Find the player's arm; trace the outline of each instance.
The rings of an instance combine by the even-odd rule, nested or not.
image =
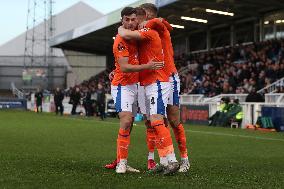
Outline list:
[[[153,29],[160,33],[160,32],[164,32],[165,28],[163,23],[162,20],[163,19],[158,18],[154,18],[154,19],[147,21],[146,26],[145,24],[146,28],[148,28]]]
[[[112,81],[114,77],[115,71],[114,69],[112,72],[110,72],[108,76],[110,81]]]
[[[121,25],[118,29],[118,33],[123,39],[130,40],[132,39],[137,40],[141,40],[142,38],[142,37],[139,31],[135,30],[136,31],[133,31],[126,29],[122,26]]]
[[[173,31],[173,29],[171,25],[163,18],[159,17],[161,18],[155,18],[146,22],[147,23],[143,23],[146,28],[150,28],[155,30],[159,32],[160,33],[165,31],[165,27],[169,32]]]
[[[164,62],[154,62],[152,61],[146,64],[138,65],[133,65],[128,63],[129,59],[128,57],[120,57],[118,60],[118,62],[120,66],[121,71],[126,73],[133,72],[137,72],[148,69],[154,70],[155,69],[159,69],[163,68],[164,64]]]
[[[162,23],[165,25],[169,32],[173,31],[173,28],[168,21],[167,22],[164,18],[160,18],[162,19]]]

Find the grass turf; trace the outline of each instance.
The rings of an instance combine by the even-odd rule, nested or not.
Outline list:
[[[161,175],[150,175],[145,172],[147,153],[145,141],[145,129],[142,123],[138,123],[133,129],[129,157],[129,165],[144,171],[140,173],[128,173],[124,175],[118,175],[112,170],[107,170],[102,167],[114,159],[116,150],[116,142],[118,122],[115,118],[102,122],[94,118],[90,119],[78,117],[61,117],[50,114],[37,114],[32,112],[16,111],[0,111],[0,188],[148,188],[258,188],[284,188],[284,133],[265,133],[238,129],[216,128],[201,126],[185,126],[192,167],[189,173],[166,177]]]

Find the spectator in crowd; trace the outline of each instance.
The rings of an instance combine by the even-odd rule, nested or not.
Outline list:
[[[229,117],[230,120],[231,118],[231,122],[230,124],[234,122],[235,122],[239,125],[237,126],[240,127],[243,119],[244,114],[243,111],[242,107],[239,103],[239,99],[234,99],[232,108],[230,109],[229,114],[231,114],[227,117]]]
[[[222,98],[219,110],[214,115],[209,118],[210,126],[217,126],[228,127],[230,126],[232,122],[237,122],[239,126],[240,125],[242,121],[243,117],[243,112],[242,107],[239,103],[239,101],[238,99],[234,99],[231,103],[229,98]]]
[[[222,122],[220,122],[220,126],[227,127],[229,127],[230,126],[232,122],[237,122],[239,126],[242,121],[243,115],[242,107],[239,103],[239,99],[235,99],[230,101],[232,102],[229,104],[227,112],[226,112],[222,118]]]
[[[36,105],[37,113],[39,113],[39,109],[40,107],[40,112],[42,112],[42,107],[43,95],[42,91],[38,88],[36,94],[35,92]]]
[[[218,111],[209,118],[209,126],[215,126],[222,125],[223,121],[224,123],[225,116],[229,108],[229,104],[230,100],[229,98],[221,98],[220,103],[220,105],[218,107]]]
[[[106,94],[101,83],[98,84],[97,95],[97,99],[98,109],[100,116],[101,120],[104,120],[105,116],[106,118],[105,113],[105,96]]]
[[[251,92],[249,93],[245,100],[247,102],[265,102],[265,101],[262,95],[258,93],[257,93],[255,88],[252,88]]]
[[[92,103],[93,105],[91,97],[92,96],[91,92],[88,88],[85,90],[83,104],[85,109],[86,115],[87,117],[92,116],[93,116],[93,110]]]
[[[79,87],[76,87],[74,92],[74,90],[73,90],[70,95],[70,104],[72,104],[72,108],[71,115],[76,115],[76,109],[77,107],[80,103],[81,95]]]
[[[275,93],[284,93],[284,82],[281,86],[280,84],[278,85],[277,85]]]
[[[249,93],[254,88],[258,90],[266,86],[283,77],[284,77],[284,39],[281,40],[274,40],[251,44],[244,46],[242,45],[189,55],[188,56],[184,55],[181,57],[176,57],[177,61],[175,62],[185,67],[179,69],[181,80],[181,91],[185,94],[203,94],[208,97],[211,97],[223,93]],[[186,63],[182,63],[183,60]]]
[[[58,86],[55,91],[54,96],[55,108],[56,114],[57,116],[59,111],[61,116],[62,114],[63,116],[64,108],[62,103],[64,98],[64,94]]]
[[[95,87],[92,87],[91,90],[91,95],[92,109],[93,113],[91,114],[96,115],[97,115],[97,95]]]

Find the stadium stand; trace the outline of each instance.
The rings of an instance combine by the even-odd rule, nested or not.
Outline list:
[[[249,45],[239,45],[232,47],[226,47],[199,53],[194,53],[187,55],[176,56],[175,59],[181,78],[181,90],[182,94],[201,94],[207,97],[212,97],[221,94],[248,94],[254,89],[259,90],[284,77],[284,39],[280,40],[269,40],[264,42],[248,44]],[[100,82],[104,85],[106,92],[110,92],[110,83],[107,75],[112,71],[108,69],[73,87],[79,87],[83,92],[87,89],[96,89],[97,84]],[[284,92],[284,85],[279,85],[275,92],[280,93]]]
[[[182,84],[181,88],[182,94],[204,94],[205,96],[212,97],[219,94],[242,94],[251,92],[253,88],[259,90],[274,82],[275,81],[284,77],[284,39],[280,40],[272,40],[259,43],[255,43],[248,45],[239,45],[234,47],[224,48],[218,50],[214,50],[203,53],[191,54],[186,57],[183,64],[185,69],[180,72]],[[276,92],[283,92],[283,86],[279,86]]]
[[[77,85],[73,86],[75,87],[70,87],[67,91],[70,91],[78,87],[83,94],[86,90],[96,91],[95,90],[97,89],[98,83],[101,83],[103,85],[106,92],[106,93],[110,93],[110,82],[108,78],[108,74],[110,73],[110,70],[106,69],[108,70],[103,71],[96,75],[91,77],[89,80],[85,80],[81,83]],[[69,93],[67,92],[67,97]]]

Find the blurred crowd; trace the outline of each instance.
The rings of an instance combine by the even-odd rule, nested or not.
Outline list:
[[[106,117],[105,112],[105,97],[106,93],[102,82],[98,82],[97,85],[94,85],[90,88],[89,86],[85,86],[80,88],[80,86],[76,86],[74,89],[70,89],[70,91],[68,91],[66,95],[70,97],[69,104],[73,105],[72,106],[71,115],[75,115],[81,112],[76,112],[77,107],[78,105],[82,105],[84,107],[86,116],[90,116],[99,115],[102,120]]]
[[[226,47],[204,52],[196,53],[187,55],[183,54],[175,57],[175,61],[181,80],[181,94],[202,94],[208,97],[212,97],[221,94],[248,94],[246,102],[264,102],[263,95],[257,93],[257,91],[279,79],[284,77],[284,39],[280,40],[273,40],[257,43],[253,43],[245,45],[240,45],[233,47]],[[79,84],[64,90],[56,89],[53,93],[55,97],[56,113],[63,114],[63,109],[62,102],[65,96],[70,97],[69,104],[73,104],[71,114],[77,114],[81,112],[76,112],[77,106],[82,105],[85,110],[86,116],[100,115],[103,120],[105,116],[105,94],[110,94],[110,87],[109,74],[112,70],[108,69]],[[43,97],[42,92],[36,92],[37,105],[41,106],[41,102]],[[284,93],[284,87],[283,84],[276,87],[276,93]],[[37,109],[38,113],[43,109]]]
[[[111,71],[112,70],[106,70],[94,76],[87,80],[86,80],[79,84],[72,87],[71,87],[65,91],[67,96],[69,96],[72,92],[76,90],[76,88],[79,88],[79,90],[82,96],[86,95],[88,92],[93,93],[95,93],[98,88],[98,84],[101,84],[104,89],[106,93],[110,93],[110,82],[108,76]]]
[[[233,94],[254,93],[258,90],[266,86],[283,77],[284,77],[284,39],[280,40],[273,40],[257,43],[253,43],[245,45],[240,45],[232,47],[226,47],[205,52],[203,52],[187,55],[183,54],[175,57],[175,62],[181,78],[181,94],[202,94],[208,97],[211,97],[220,94]],[[100,83],[105,91],[105,93],[110,93],[110,82],[107,75],[113,70],[105,70],[99,74],[71,88],[66,91],[67,96],[69,95],[78,88],[82,97],[86,96],[89,93],[93,94],[96,92],[98,84]],[[284,93],[284,86],[278,86],[277,91],[275,92]]]
[[[110,82],[108,76],[109,71],[106,70],[92,77],[88,80],[86,80],[79,84],[69,88],[65,90],[62,90],[58,88],[54,91],[53,91],[55,103],[56,115],[59,111],[63,115],[63,109],[62,102],[65,96],[70,98],[68,103],[72,105],[71,115],[81,114],[83,112],[77,112],[77,106],[83,106],[86,116],[92,116],[96,115],[101,117],[102,120],[106,117],[105,112],[105,94],[110,93]]]
[[[241,45],[233,47],[224,48],[216,50],[183,56],[176,58],[177,62],[181,63],[179,71],[181,79],[181,92],[184,94],[203,94],[206,96],[211,97],[222,93],[225,94],[234,94],[249,93],[254,90],[258,90],[266,86],[283,77],[284,77],[284,40],[273,40],[259,43],[255,43],[246,45],[245,46]],[[284,86],[278,86],[277,92],[284,92]]]

